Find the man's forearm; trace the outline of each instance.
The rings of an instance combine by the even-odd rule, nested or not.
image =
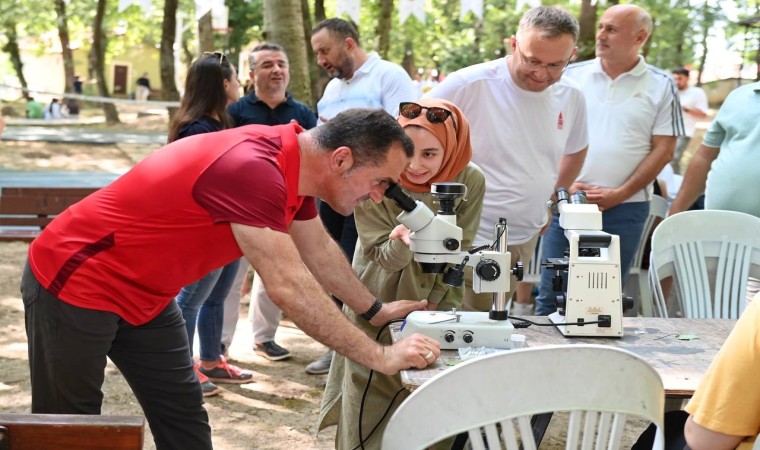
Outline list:
[[[700,147],[688,166],[681,186],[676,196],[671,205],[669,212],[670,215],[685,211],[690,207],[705,190],[707,175],[710,169],[712,163],[717,156],[718,150],[717,148],[701,145]]]
[[[666,164],[670,163],[673,157],[675,145],[677,138],[668,136],[656,136],[652,138],[653,145],[650,154],[642,160],[626,181],[618,189],[621,195],[621,202],[626,200],[645,188],[655,180]]]
[[[305,265],[320,284],[332,294],[340,299],[358,314],[364,313],[371,308],[375,300],[374,296],[361,282],[355,274],[345,255],[338,245],[325,230],[319,218],[308,221],[294,222],[291,226],[291,236]]]
[[[575,181],[583,166],[587,152],[587,147],[576,153],[563,156],[560,161],[557,181],[555,185],[555,189],[562,187],[569,189]]]

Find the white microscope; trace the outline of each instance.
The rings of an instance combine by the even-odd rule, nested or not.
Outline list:
[[[559,293],[556,299],[558,310],[548,317],[565,336],[606,337],[623,337],[623,310],[632,306],[632,300],[623,298],[621,282],[620,253],[619,237],[602,231],[602,214],[596,204],[587,204],[585,192],[579,190],[570,197],[563,187],[557,190],[557,205],[560,226],[565,230],[565,235],[569,242],[569,255],[563,258],[550,258],[542,264],[546,270],[555,270],[556,274],[553,280],[554,291]],[[567,273],[567,292],[563,293],[563,273]]]
[[[512,270],[510,253],[506,251],[507,245],[506,219],[502,219],[495,227],[496,250],[481,248],[469,251],[461,251],[462,229],[456,225],[454,200],[466,194],[466,186],[459,183],[433,183],[431,193],[439,199],[440,209],[436,215],[424,204],[411,198],[394,183],[385,191],[385,196],[395,201],[403,211],[396,219],[411,230],[410,239],[410,249],[414,254],[414,258],[425,273],[444,273],[443,282],[454,287],[460,287],[463,283],[465,266],[473,267],[473,289],[476,293],[485,292],[494,292],[494,300],[490,312],[434,311],[415,311],[408,315],[400,331],[402,338],[416,332],[437,340],[443,349],[454,349],[471,346],[476,347],[509,348],[514,327],[508,319],[506,292],[510,291],[510,275],[514,274],[522,279],[522,264]]]

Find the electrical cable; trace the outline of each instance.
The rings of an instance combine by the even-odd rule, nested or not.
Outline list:
[[[369,387],[375,371],[371,370],[363,392],[360,404],[358,429],[359,433],[359,444],[351,450],[364,449],[364,445],[366,442],[378,428],[390,411],[398,396],[407,389],[403,388],[396,392],[382,416],[369,433],[365,439],[363,436],[363,432],[362,427],[364,406]],[[403,322],[406,319],[397,319],[390,321],[380,327],[375,338],[375,342],[379,342],[382,332],[393,323]]]
[[[524,323],[512,324],[517,328],[527,328],[532,325],[539,326],[554,326],[558,325],[569,326],[573,325],[576,326],[582,326],[594,324],[610,324],[610,320],[603,320],[582,322],[566,323],[561,324],[549,323],[542,323],[534,322],[530,320],[523,318],[512,316],[508,316],[508,319],[518,320]]]

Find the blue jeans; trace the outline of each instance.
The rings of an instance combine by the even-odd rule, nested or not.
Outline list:
[[[649,213],[649,201],[624,203],[602,212],[603,231],[619,236],[621,264],[621,286],[625,284],[630,270],[630,266],[638,246],[646,219]],[[543,252],[540,261],[544,261],[548,258],[561,258],[569,247],[564,231],[559,225],[559,216],[554,216],[550,228],[542,238]],[[548,315],[556,311],[555,299],[557,294],[552,288],[552,279],[555,274],[552,270],[542,269],[539,287],[539,293],[536,299],[536,315]],[[566,279],[562,288],[566,290],[567,284]]]
[[[216,361],[222,353],[222,346],[221,341],[224,316],[224,303],[233,283],[241,260],[237,260],[219,269],[213,271],[194,283],[182,288],[176,299],[184,317],[190,348],[192,353],[195,328],[197,323],[200,342],[200,359],[206,361]]]

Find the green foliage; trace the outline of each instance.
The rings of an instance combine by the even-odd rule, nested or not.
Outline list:
[[[228,44],[226,49],[232,60],[239,60],[241,52],[244,59],[250,49],[246,48],[252,41],[261,39],[263,27],[263,0],[257,0],[241,1],[239,0],[227,0],[227,4],[229,8],[229,27],[232,29],[228,36]]]

